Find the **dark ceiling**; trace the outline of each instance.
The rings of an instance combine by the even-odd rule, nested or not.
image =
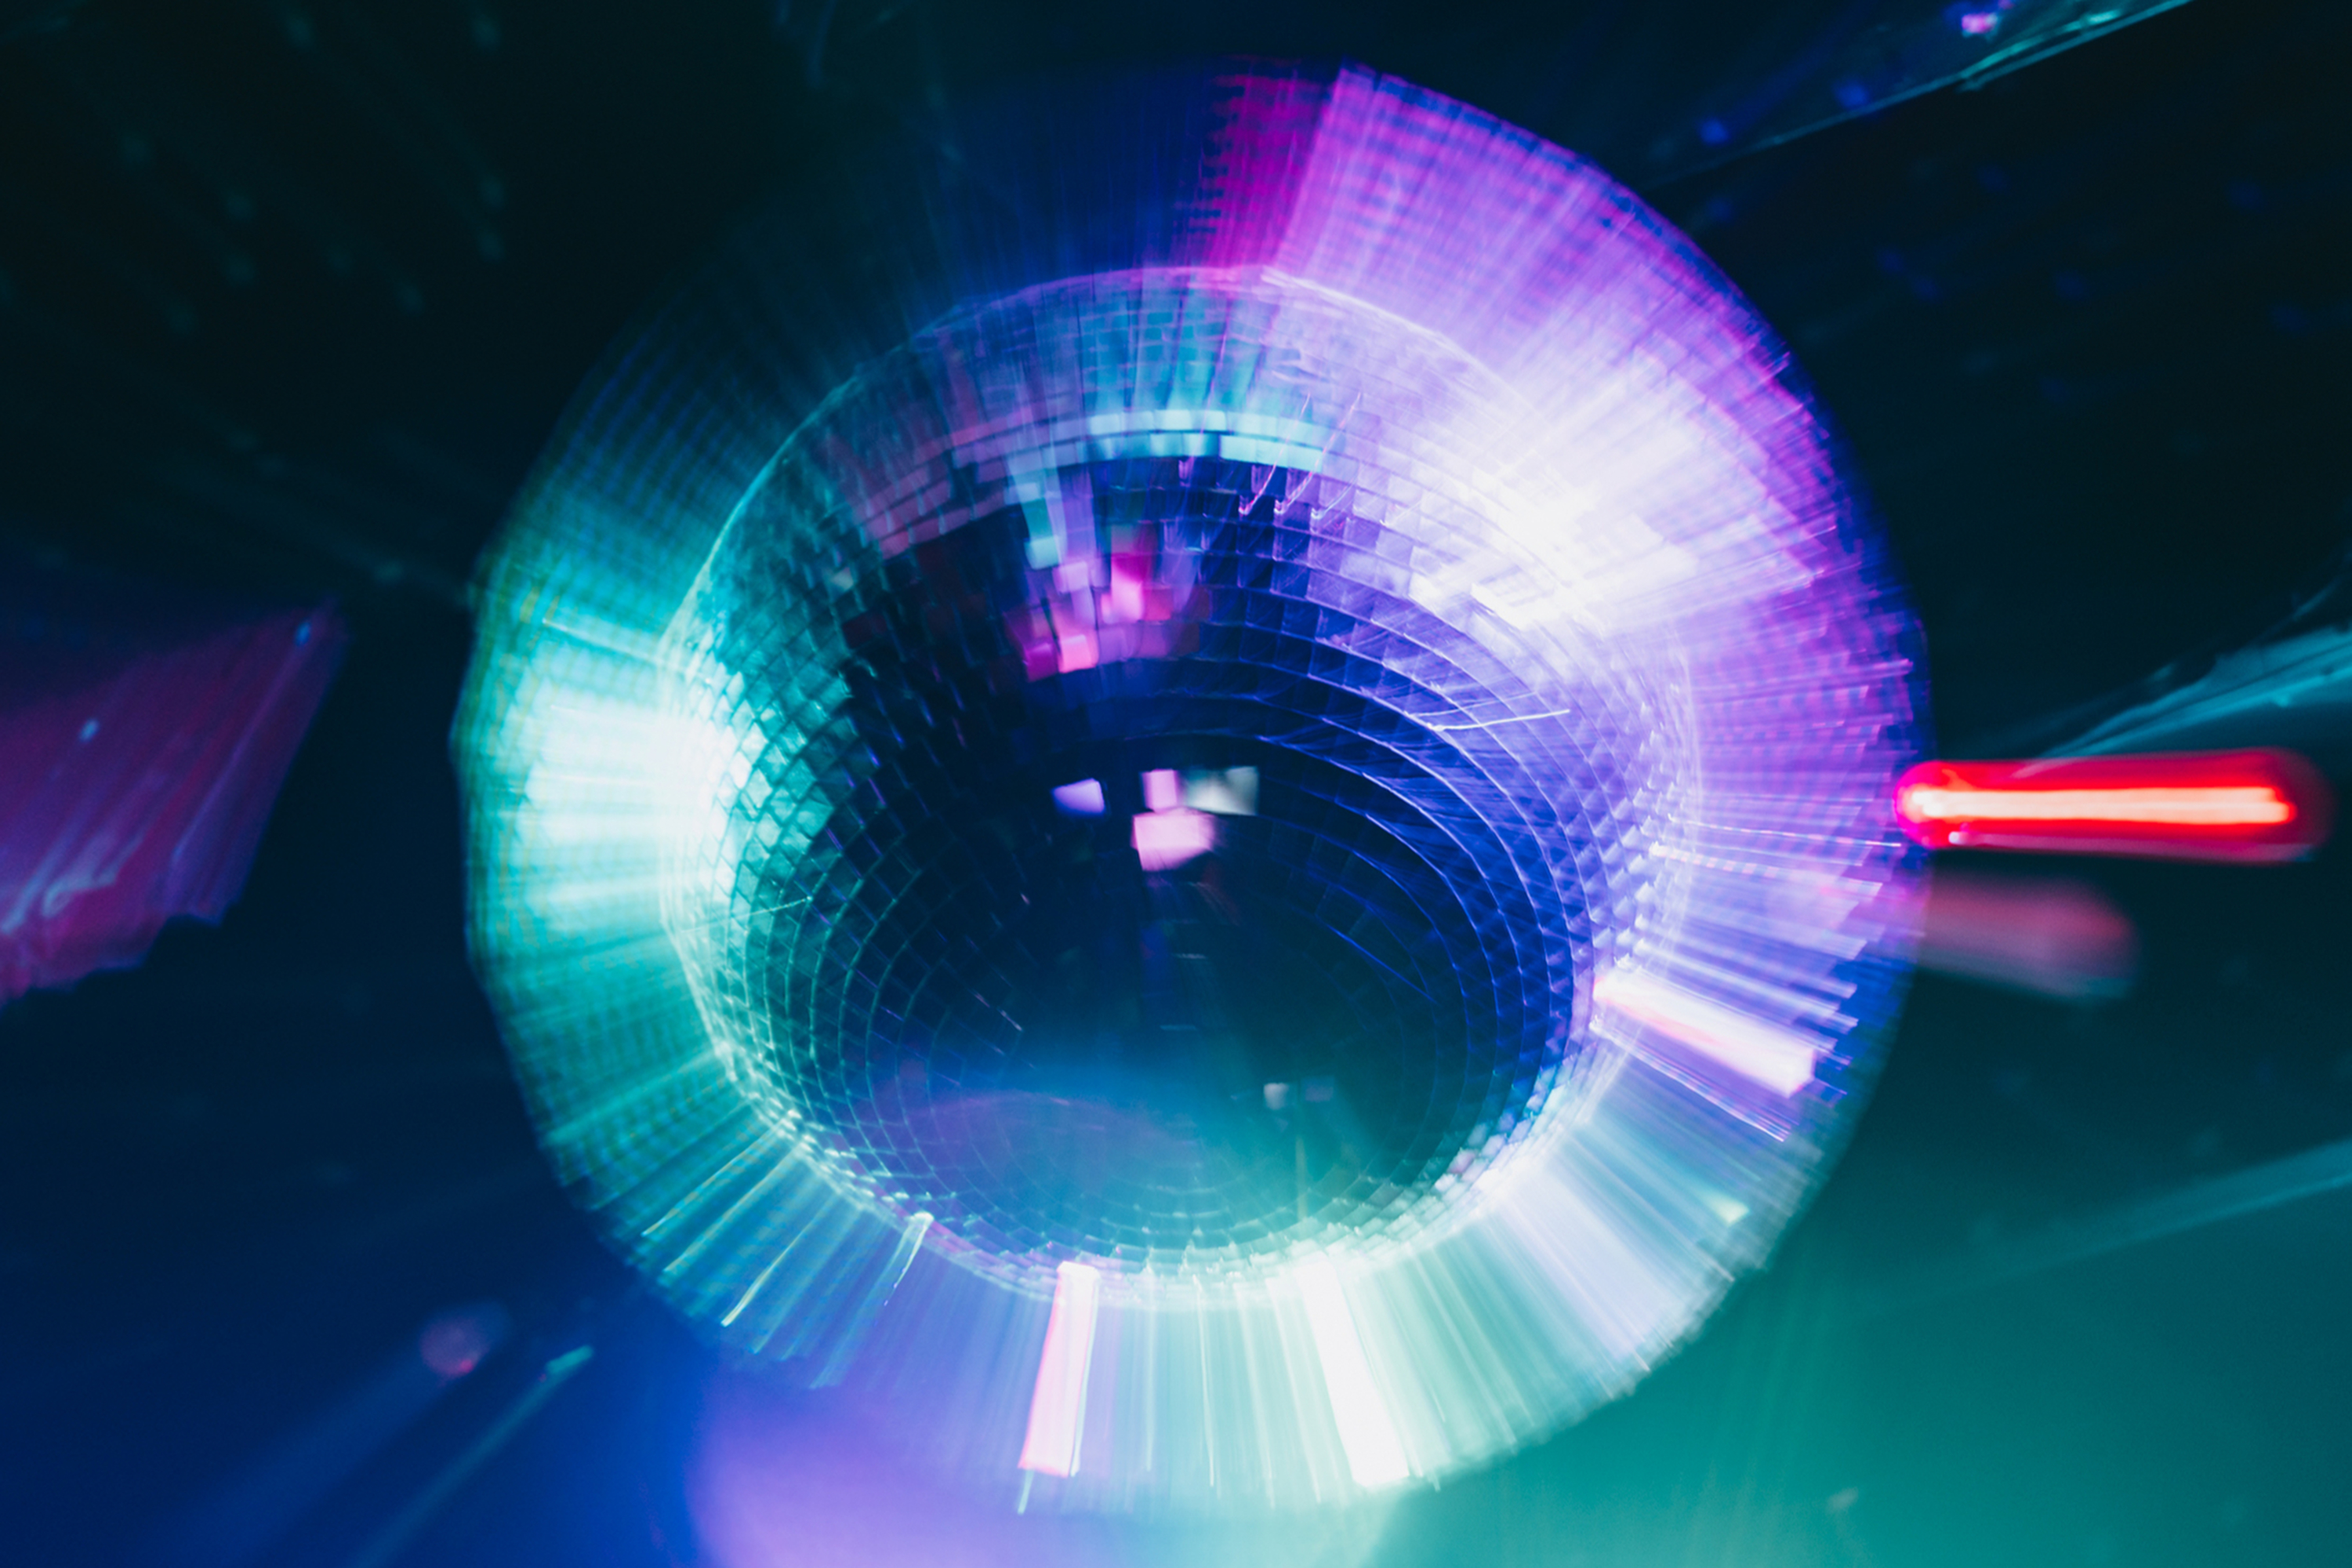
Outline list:
[[[1022,76],[1221,53],[1361,58],[1595,154],[1688,230],[1793,342],[1874,492],[1927,625],[1938,731],[1950,755],[2052,740],[2051,719],[2186,654],[2256,634],[2335,574],[2352,521],[2352,9],[2324,0],[2201,0],[1970,91],[1937,93],[1699,167],[1688,138],[1872,5],[1206,3],[1183,8],[924,0],[652,5],[465,1],[88,5],[0,12],[0,572],[72,566],[289,601],[337,595],[355,628],[352,654],[290,779],[246,897],[220,929],[173,928],[147,964],[0,1012],[0,1516],[23,1563],[163,1562],[174,1521],[308,1445],[434,1310],[502,1300],[522,1344],[330,1487],[264,1562],[696,1563],[684,1464],[729,1386],[686,1334],[641,1301],[541,1169],[465,953],[457,815],[446,733],[467,651],[469,568],[572,395],[624,329],[757,200],[786,200],[872,138],[921,133],[939,102]],[[1487,1475],[1402,1502],[1371,1563],[2201,1563],[2340,1561],[2352,1447],[2352,1195],[2340,1191],[2059,1268],[2003,1268],[2004,1247],[2059,1218],[2095,1238],[2141,1198],[2352,1136],[2352,873],[2341,850],[2280,870],[2081,866],[2139,921],[2148,960],[2132,997],[2091,1009],[1925,978],[1848,1161],[1773,1268],[1632,1400]],[[587,1342],[599,1354],[538,1420],[501,1426],[549,1354]],[[837,1414],[766,1393],[812,1432]]]

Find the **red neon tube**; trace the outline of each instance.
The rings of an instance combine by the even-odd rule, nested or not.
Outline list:
[[[1931,848],[1976,848],[2208,860],[2272,862],[2305,858],[2325,841],[2332,826],[2334,800],[2325,779],[2300,755],[2277,749],[2226,752],[1922,763],[1903,773],[1895,789],[1897,815],[1909,837]]]

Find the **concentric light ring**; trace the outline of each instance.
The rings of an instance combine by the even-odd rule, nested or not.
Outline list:
[[[1312,1501],[1478,1462],[1612,1396],[1692,1330],[1825,1170],[1906,962],[1914,912],[1886,784],[1916,749],[1909,622],[1784,355],[1686,244],[1590,165],[1437,98],[1347,71],[1331,79],[1216,75],[1154,86],[1186,112],[1139,127],[1107,96],[1083,143],[1051,111],[1000,121],[896,245],[895,283],[835,294],[839,351],[810,356],[826,312],[768,281],[795,268],[749,238],[616,371],[521,510],[485,584],[485,637],[460,732],[477,834],[476,938],[551,1155],[669,1299],[726,1342],[922,1416],[941,1456],[984,1477],[1046,1479],[1066,1506]],[[841,366],[746,400],[756,416],[698,419],[693,379],[756,386],[763,353]]]

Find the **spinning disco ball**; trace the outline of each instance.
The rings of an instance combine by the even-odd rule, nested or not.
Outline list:
[[[475,944],[548,1153],[619,1247],[678,1310],[724,1344],[862,1399],[940,1462],[1054,1507],[1286,1505],[1339,1499],[1492,1459],[1618,1394],[1692,1332],[1820,1181],[1866,1085],[1905,972],[1916,910],[1889,784],[1918,750],[1915,633],[1878,543],[1781,347],[1685,238],[1588,163],[1453,102],[1368,72],[1275,75],[1255,67],[1027,100],[955,121],[942,142],[751,224],[586,394],[485,568],[478,647],[457,740],[470,809]]]

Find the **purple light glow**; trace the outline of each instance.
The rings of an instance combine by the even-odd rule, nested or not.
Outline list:
[[[1100,816],[1107,809],[1103,788],[1098,779],[1087,778],[1055,787],[1052,793],[1058,810],[1067,815],[1084,816]]]

